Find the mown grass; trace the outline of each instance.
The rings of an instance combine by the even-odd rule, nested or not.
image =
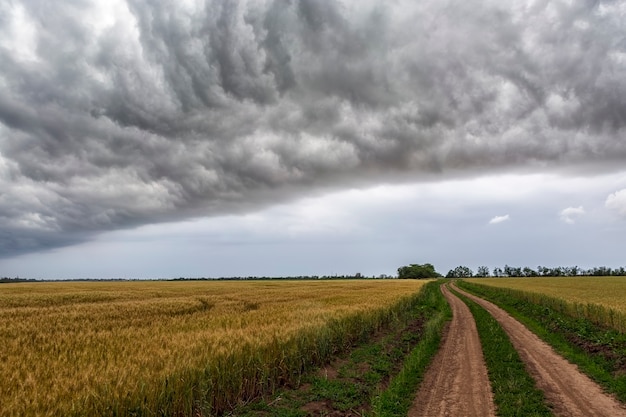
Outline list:
[[[520,291],[481,285],[471,282],[461,281],[458,286],[490,300],[498,305],[520,321],[563,356],[573,363],[608,391],[614,393],[620,401],[626,402],[626,334],[613,329],[598,325],[584,317],[570,315],[564,312],[569,310],[554,307],[557,303],[550,297],[527,297]]]
[[[0,416],[110,415],[115,416],[206,416],[220,413],[285,384],[297,384],[305,372],[394,320],[413,304],[424,282],[409,280],[360,281],[134,282],[43,283],[3,284],[0,301]]]
[[[526,370],[524,364],[509,339],[506,333],[492,315],[475,302],[452,290],[469,308],[475,320],[481,343],[491,385],[498,416],[505,417],[530,416],[549,416],[553,415],[546,403],[544,393],[537,388],[533,379]]]
[[[240,417],[271,416],[340,415],[398,416],[405,415],[412,401],[423,372],[437,350],[445,321],[451,317],[450,309],[438,288],[441,283],[431,282],[425,286],[413,306],[405,311],[398,321],[372,340],[365,341],[339,357],[331,364],[303,377],[301,386],[290,389],[279,390],[276,394],[237,408],[233,414]]]

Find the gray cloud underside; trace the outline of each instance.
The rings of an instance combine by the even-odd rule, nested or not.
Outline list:
[[[289,0],[259,1],[113,1],[102,4],[75,1],[53,2],[29,0],[21,2],[0,1],[0,251],[4,255],[74,243],[100,231],[252,207],[309,190],[392,173],[408,173],[418,180],[423,174],[453,171],[484,171],[512,166],[560,166],[591,162],[599,165],[626,161],[626,3],[618,1],[398,1],[392,2]]]

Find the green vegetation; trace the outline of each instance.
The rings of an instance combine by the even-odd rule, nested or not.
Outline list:
[[[419,384],[422,380],[426,369],[439,348],[442,334],[445,323],[450,320],[452,313],[450,307],[439,289],[441,282],[426,285],[424,292],[424,307],[430,311],[430,318],[425,327],[424,333],[419,343],[405,359],[402,369],[390,382],[388,389],[380,394],[373,402],[373,409],[376,416],[386,417],[405,416],[410,407]]]
[[[626,402],[626,335],[613,329],[595,324],[590,320],[581,316],[576,317],[566,313],[568,309],[555,307],[561,304],[551,297],[533,297],[534,302],[529,301],[523,292],[486,286],[462,281],[459,286],[497,304],[523,323],[541,338],[554,347],[556,351],[578,366],[607,390],[616,394],[622,402]]]
[[[479,266],[475,274],[468,266],[459,266],[451,270],[447,273],[446,278],[490,277],[566,277],[589,276],[599,277],[614,276],[626,276],[626,267],[611,268],[604,266],[583,269],[577,266],[559,266],[553,267],[539,266],[534,269],[527,266],[521,267],[517,267],[506,265],[503,267],[495,267],[491,273],[487,266]]]
[[[438,281],[426,285],[413,306],[405,312],[391,328],[341,355],[332,363],[302,378],[302,383],[291,389],[284,389],[249,404],[238,407],[233,414],[242,417],[267,416],[269,411],[274,416],[343,415],[405,416],[424,372],[438,348],[444,324],[451,317],[451,312],[440,291]]]
[[[446,278],[468,278],[473,276],[474,275],[472,270],[468,267],[464,266],[459,266],[451,270],[446,274]]]
[[[518,354],[505,332],[492,315],[476,303],[454,291],[452,291],[467,304],[474,317],[479,335],[488,372],[491,383],[498,415],[502,417],[529,416],[551,416],[552,414],[545,402],[545,398],[543,392],[537,388],[533,379],[526,370]]]
[[[416,279],[441,278],[442,276],[437,272],[432,264],[428,263],[424,264],[412,264],[398,268],[398,278],[403,279]]]

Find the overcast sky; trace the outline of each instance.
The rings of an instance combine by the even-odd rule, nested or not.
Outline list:
[[[321,0],[140,0],[0,0],[0,275],[39,278],[146,278],[332,274],[395,274],[398,265],[431,262],[441,274],[456,266],[624,266],[626,241],[626,1],[397,0],[393,1]]]

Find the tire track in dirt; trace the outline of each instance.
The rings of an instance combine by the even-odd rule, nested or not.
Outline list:
[[[492,303],[453,286],[455,290],[478,303],[490,313],[499,323],[508,335],[513,345],[526,365],[529,372],[545,395],[553,410],[554,414],[558,416],[585,417],[619,417],[626,416],[626,408],[611,396],[604,393],[600,387],[588,377],[580,372],[576,366],[570,363],[560,356],[546,343],[503,310]]]
[[[495,416],[495,408],[490,384],[479,338],[474,319],[468,307],[457,297],[450,292],[444,285],[440,287],[452,309],[453,317],[440,348],[426,374],[407,417],[440,417],[447,416],[486,417]]]

